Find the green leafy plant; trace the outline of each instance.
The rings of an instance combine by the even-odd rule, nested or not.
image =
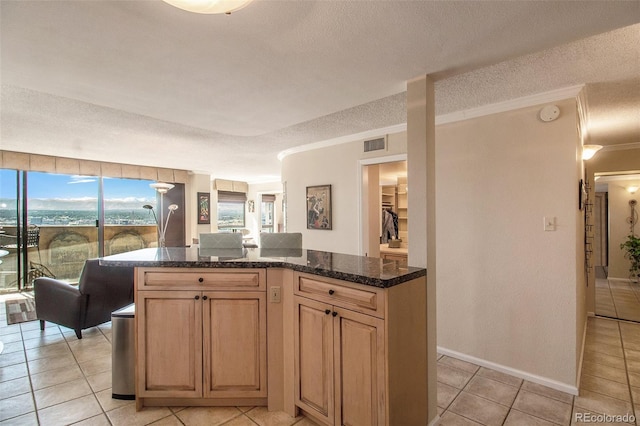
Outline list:
[[[631,261],[631,266],[629,270],[631,274],[630,277],[637,280],[640,278],[640,238],[633,235],[629,235],[626,241],[620,245],[620,248],[625,251],[624,257]]]

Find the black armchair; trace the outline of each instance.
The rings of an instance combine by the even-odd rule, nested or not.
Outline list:
[[[134,280],[134,271],[132,267],[99,266],[99,259],[91,259],[86,261],[77,287],[55,279],[43,277],[37,278],[34,282],[34,291],[37,317],[40,321],[40,329],[44,330],[46,320],[60,325],[74,329],[78,340],[82,338],[81,330],[95,326],[111,320],[111,313],[133,302]]]

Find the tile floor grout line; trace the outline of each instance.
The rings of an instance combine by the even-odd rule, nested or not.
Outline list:
[[[27,376],[29,381],[31,392],[31,399],[33,404],[34,412],[38,425],[41,424],[37,408],[35,396],[35,391],[33,385],[32,377],[27,354],[27,349],[24,344],[24,331],[21,322],[19,327],[20,331],[21,341],[24,353],[25,361],[25,365],[27,372]],[[6,307],[5,309],[5,315],[6,313]]]
[[[91,394],[83,395],[66,401],[62,401],[56,404],[40,409],[38,407],[35,398],[35,391],[32,387],[32,398],[33,398],[36,416],[39,424],[41,424],[39,417],[39,411],[45,409],[73,401],[91,395],[94,397],[100,408],[102,413],[110,424],[112,423],[107,413],[104,409],[90,383],[84,370],[80,367],[80,363],[77,358],[62,329],[57,324],[49,323],[48,326],[55,326],[62,337],[64,342],[67,346],[76,365],[79,369],[82,375],[82,377],[91,391]],[[31,380],[31,375],[28,361],[27,366],[30,382]],[[47,387],[50,388],[65,383],[60,383]],[[73,423],[77,423],[88,419],[82,419]],[[99,330],[102,336],[106,338],[100,329]],[[38,346],[39,349],[44,346]],[[45,357],[42,359],[49,358],[51,357]],[[54,370],[49,370],[45,372],[53,371]],[[51,345],[43,345],[47,347]],[[25,357],[26,359],[26,352]]]
[[[614,307],[614,310],[617,318],[618,317],[621,315],[618,312],[617,306],[615,302],[615,298],[613,294],[613,290],[611,289],[611,285],[609,280],[607,277],[607,283],[608,287]]]
[[[523,378],[518,387],[518,391],[517,391],[515,396],[514,399],[509,407],[509,409],[506,416],[502,423],[502,425],[504,425],[509,417],[511,413],[514,409],[513,406],[515,402],[515,401],[520,393],[521,390],[524,383],[524,379]]]
[[[634,418],[636,413],[632,389],[627,362],[627,358],[626,355],[623,335],[622,330],[620,323],[618,323],[618,328],[620,335],[621,344],[622,350],[625,369],[625,373],[627,380],[627,386],[629,394],[631,408]]]
[[[106,418],[110,425],[114,425],[107,413],[96,394],[96,393],[91,385],[85,375],[85,379],[86,379],[89,386],[93,393],[94,397],[98,403],[100,407],[105,418]],[[112,342],[109,340],[100,327],[97,327],[100,332],[107,341],[112,345]],[[169,410],[173,416],[177,418],[180,423],[185,424],[170,410]],[[81,371],[84,375],[84,373],[78,362],[78,369],[79,367]]]
[[[482,399],[502,406],[508,408],[508,410],[504,420],[503,421],[503,425],[506,420],[511,410],[513,403],[509,406],[503,404],[489,399],[479,395],[469,392],[465,393]],[[448,406],[446,410],[443,412],[443,416],[446,412],[450,412],[457,415],[478,423],[480,423],[479,421],[469,418],[463,415],[449,410],[454,401],[465,391],[463,387],[460,391]],[[465,388],[471,381],[477,375],[481,368],[480,365],[476,371],[465,384]],[[524,381],[519,385],[518,390],[516,394],[516,399]],[[489,378],[486,379],[495,381],[508,386],[515,387]],[[459,371],[464,371],[463,369]],[[514,400],[515,403],[515,397]]]

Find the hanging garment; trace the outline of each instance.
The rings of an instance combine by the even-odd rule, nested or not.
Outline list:
[[[384,210],[382,220],[382,236],[381,243],[387,243],[392,237],[397,239],[398,233],[398,222],[396,214],[388,210]]]

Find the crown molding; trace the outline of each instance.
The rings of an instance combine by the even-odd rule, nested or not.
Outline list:
[[[378,137],[388,134],[397,133],[407,130],[406,122],[400,124],[386,127],[344,136],[295,147],[285,150],[280,152],[277,157],[280,161],[287,156],[293,154],[327,147],[371,138]]]
[[[584,87],[584,84],[581,84],[536,94],[514,99],[481,106],[469,109],[436,116],[435,124],[437,125],[450,123],[484,116],[518,109],[572,98],[576,98]]]
[[[518,109],[577,97],[584,87],[584,84],[581,84],[514,99],[441,115],[435,116],[435,124],[440,125]],[[281,161],[289,155],[293,154],[366,139],[406,131],[407,127],[406,123],[400,124],[344,136],[295,147],[280,152],[277,157]]]
[[[625,150],[636,149],[640,149],[640,142],[635,142],[633,143],[619,144],[611,145],[607,145],[603,146],[602,151],[614,151]]]

